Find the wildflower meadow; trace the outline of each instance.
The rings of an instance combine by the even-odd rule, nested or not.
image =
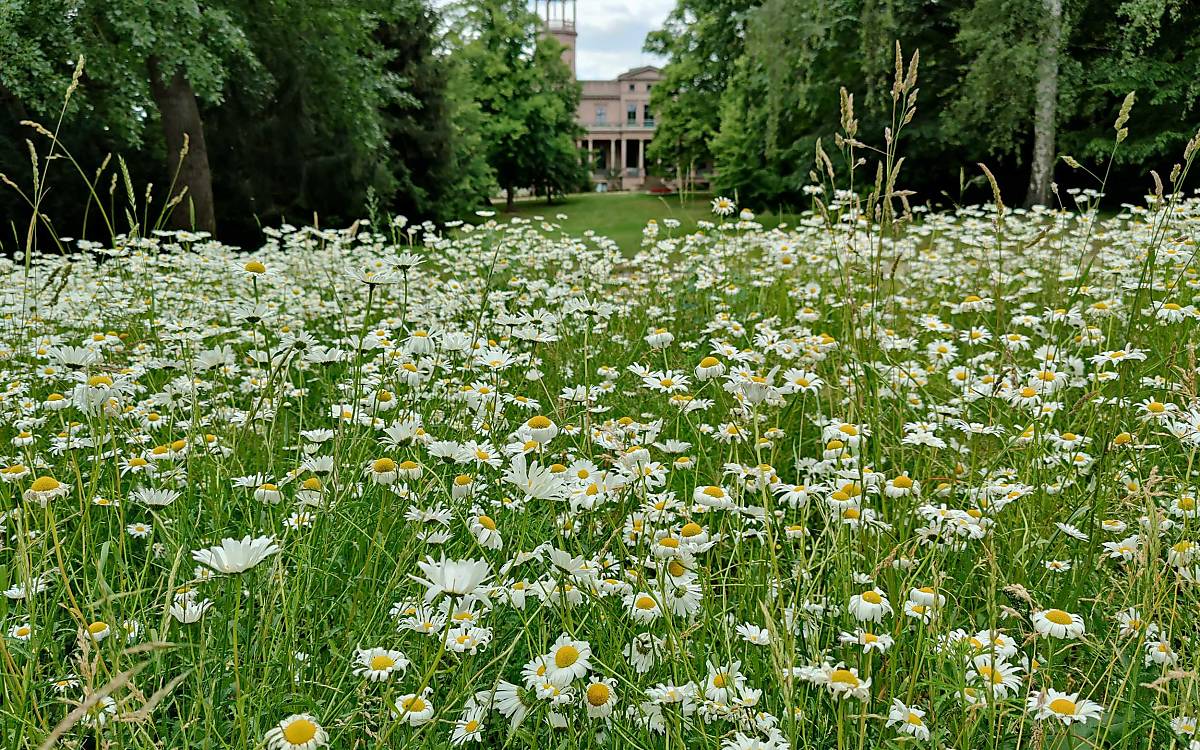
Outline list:
[[[251,252],[193,231],[114,231],[111,243],[68,239],[0,261],[0,669],[4,748],[715,748],[737,750],[908,748],[1199,748],[1196,621],[1200,598],[1198,324],[1200,201],[1185,185],[1200,139],[1141,203],[1100,210],[1103,187],[1055,188],[1056,208],[1011,209],[997,189],[991,202],[929,211],[893,184],[898,140],[890,129],[866,172],[851,99],[843,94],[840,137],[817,152],[807,212],[768,230],[732,198],[713,198],[711,220],[649,222],[639,248],[624,252],[597,228],[568,235],[554,215],[510,219],[486,211],[440,225],[378,215],[344,228],[279,225]],[[895,134],[909,121],[916,76],[897,71]]]

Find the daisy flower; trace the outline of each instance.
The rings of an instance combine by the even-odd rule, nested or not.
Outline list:
[[[1077,614],[1072,614],[1060,609],[1048,609],[1035,612],[1031,617],[1034,630],[1040,635],[1060,639],[1076,639],[1085,634],[1085,627],[1082,617]]]
[[[1076,723],[1085,724],[1100,717],[1104,708],[1099,704],[1089,700],[1079,698],[1077,693],[1066,693],[1051,689],[1042,692],[1030,695],[1027,701],[1028,710],[1032,712],[1037,720],[1057,720],[1067,726]]]
[[[402,652],[377,647],[358,651],[355,658],[356,666],[354,670],[355,675],[364,677],[370,682],[381,682],[389,680],[394,673],[403,674],[410,662]]]
[[[264,735],[264,741],[269,750],[315,750],[315,748],[327,746],[329,739],[326,732],[309,713],[292,715],[281,721]]]

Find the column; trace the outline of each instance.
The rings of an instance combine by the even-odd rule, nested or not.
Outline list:
[[[595,171],[593,161],[593,144],[590,136],[586,138],[586,160],[587,168],[589,171],[589,175],[594,174]]]
[[[610,158],[608,164],[608,170],[612,172],[618,169],[616,139],[612,138],[610,141]]]
[[[639,176],[643,178],[645,177],[644,166],[645,144],[646,143],[644,139],[638,139],[638,170]]]

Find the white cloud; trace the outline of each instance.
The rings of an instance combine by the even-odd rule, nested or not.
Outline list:
[[[577,50],[576,55],[577,77],[581,79],[610,79],[629,69],[644,65],[663,65],[664,59],[643,52],[642,47],[647,33],[660,27],[674,5],[674,0],[582,0],[577,7]]]
[[[646,33],[659,28],[675,5],[675,0],[578,0],[576,15],[577,25],[576,58],[577,78],[584,80],[599,80],[612,79],[630,69],[645,65],[663,66],[666,60],[642,51]],[[431,0],[435,6],[446,6],[454,0]],[[529,7],[535,11],[539,7],[533,0],[529,0]]]

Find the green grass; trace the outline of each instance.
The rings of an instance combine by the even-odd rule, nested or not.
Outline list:
[[[627,255],[633,253],[641,243],[643,229],[649,220],[678,219],[686,231],[695,230],[697,220],[714,220],[711,208],[712,194],[693,194],[686,198],[676,195],[659,196],[633,192],[571,194],[563,200],[548,204],[542,199],[518,202],[511,213],[500,208],[500,217],[518,216],[530,219],[538,217],[560,224],[565,234],[578,236],[591,229],[614,240]],[[765,213],[756,217],[758,221],[769,228],[795,218],[790,214]],[[566,219],[559,221],[554,218],[560,214],[567,215]]]
[[[1136,221],[1026,215],[1007,220],[1004,237],[1054,236],[993,255],[972,212],[928,216],[902,242],[866,237],[854,216],[800,224],[785,246],[755,231],[703,233],[682,252],[623,263],[617,249],[502,220],[421,243],[437,249],[411,270],[398,236],[290,230],[251,257],[225,245],[149,238],[102,264],[63,255],[0,264],[0,285],[45,304],[15,306],[1,327],[0,523],[5,531],[0,603],[0,747],[31,750],[53,740],[123,748],[281,748],[275,726],[316,721],[334,748],[405,747],[451,750],[456,722],[483,721],[474,748],[825,750],[1160,748],[1172,743],[1170,719],[1196,716],[1195,585],[1194,443],[1167,418],[1195,410],[1193,284],[1126,284],[1126,279],[1198,279],[1191,237],[1200,229],[1200,202],[1188,201]],[[582,195],[543,214],[568,213],[567,231],[609,233],[671,199]],[[469,561],[491,578],[447,596],[414,580],[427,557]],[[256,565],[203,568],[206,548],[250,535],[279,547]],[[561,640],[586,648],[588,669],[548,687],[535,670],[557,662]],[[1049,689],[1069,695],[1101,713],[1070,727],[1037,701]],[[986,689],[977,661],[1001,658],[1015,683],[979,706],[963,697]],[[369,648],[402,652],[405,667],[368,679]],[[1038,633],[1044,613],[1080,619],[1072,638]],[[1174,519],[1162,532],[1120,542],[1151,513]],[[710,720],[658,693],[665,683],[687,690]],[[588,709],[595,686],[617,701],[608,719]],[[1144,660],[1154,632],[1166,639],[1171,663]],[[729,699],[746,700],[768,721],[751,727]],[[673,214],[687,225],[704,215],[698,199]],[[630,654],[639,641],[650,658],[639,672]],[[530,712],[522,722],[502,713],[514,703]],[[1122,635],[1119,613],[1142,624]],[[428,715],[405,714],[417,694]],[[1089,277],[1074,276],[1083,259],[1095,261]],[[1052,390],[1040,376],[1063,364]],[[1074,324],[1053,309],[1076,308]]]
[[[1195,628],[1200,575],[1195,469],[1200,437],[1194,345],[1200,325],[1200,200],[1181,197],[1112,219],[1067,212],[921,214],[903,231],[890,226],[887,199],[848,200],[829,182],[830,208],[817,217],[759,216],[761,227],[789,220],[787,239],[748,226],[691,233],[712,216],[708,196],[574,195],[555,205],[532,201],[461,232],[283,229],[252,256],[187,234],[115,237],[103,263],[86,253],[1,259],[0,406],[0,747],[229,748],[263,750],[396,747],[675,750],[986,750],[1189,747],[1200,706]],[[670,251],[636,253],[648,220],[679,220]]]

